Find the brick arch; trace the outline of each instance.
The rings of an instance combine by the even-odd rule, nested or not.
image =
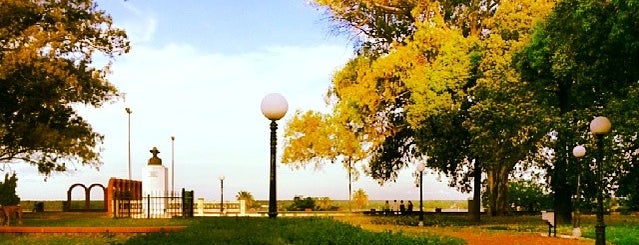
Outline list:
[[[106,211],[107,203],[107,190],[105,186],[99,183],[94,183],[89,186],[87,190],[87,197],[90,199],[91,190],[95,187],[100,187],[103,193],[103,208],[98,210],[101,211]],[[90,207],[90,203],[89,201],[89,205]]]
[[[84,184],[80,183],[75,183],[70,186],[67,192],[67,201],[64,208],[65,211],[106,211],[107,198],[107,194],[106,189],[102,184],[96,183],[92,184],[87,188]],[[77,186],[81,186],[84,190],[85,195],[84,200],[85,201],[84,208],[80,209],[72,209],[71,206],[72,196],[72,192],[74,188],[79,187]],[[91,197],[90,199],[91,190],[97,186],[102,188],[103,193],[104,197],[103,202],[104,200],[104,208],[100,209],[91,209]]]

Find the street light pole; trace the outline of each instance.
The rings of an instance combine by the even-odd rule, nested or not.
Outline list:
[[[171,153],[172,151],[171,160],[171,192],[173,196],[174,190],[174,146],[175,136],[171,136]]]
[[[221,185],[220,184],[221,192],[220,209],[220,216],[222,216],[224,212],[223,199],[223,185],[225,177],[223,175],[219,177]]]
[[[282,118],[286,113],[288,109],[288,104],[285,98],[281,94],[275,93],[271,93],[264,97],[261,103],[261,110],[264,116],[271,121],[270,126],[270,167],[269,190],[269,209],[268,214],[269,218],[276,218],[278,214],[277,211],[276,186],[276,154],[277,134],[276,136],[277,125],[276,121]]]
[[[605,228],[604,217],[603,196],[603,192],[605,191],[603,183],[603,136],[609,132],[611,128],[611,123],[607,117],[600,116],[593,119],[590,124],[590,131],[595,137],[597,147],[596,166],[596,174],[598,190],[597,191],[597,207],[595,231],[596,239],[595,245],[605,245]]]
[[[128,115],[128,179],[130,180],[132,179],[131,172],[131,116],[132,110],[128,107],[126,107],[125,110]]]
[[[573,237],[581,237],[580,224],[580,201],[581,197],[580,184],[581,169],[580,164],[581,166],[580,159],[586,154],[586,150],[583,145],[578,145],[573,148],[573,155],[577,158],[576,162],[578,178],[577,181],[576,197],[575,204],[575,216],[573,224]]]
[[[417,170],[419,173],[420,200],[420,204],[419,209],[420,210],[419,215],[419,225],[421,228],[424,224],[423,223],[424,219],[423,208],[423,172],[425,168],[424,164],[423,163],[419,163],[417,166]]]

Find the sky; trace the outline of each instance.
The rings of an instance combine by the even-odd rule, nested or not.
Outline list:
[[[131,42],[131,52],[115,59],[109,79],[125,95],[125,99],[106,104],[99,108],[78,108],[80,112],[96,131],[105,136],[102,155],[103,164],[99,169],[82,166],[68,166],[70,171],[45,177],[37,172],[35,167],[22,164],[13,164],[3,170],[18,173],[18,194],[22,200],[65,200],[68,188],[74,183],[107,185],[109,177],[128,179],[128,126],[130,121],[131,173],[133,179],[141,180],[152,148],[157,147],[170,176],[173,165],[175,190],[193,190],[196,196],[212,201],[220,198],[220,176],[224,176],[224,199],[233,199],[239,191],[248,191],[258,200],[268,200],[269,170],[269,121],[260,113],[260,103],[264,96],[274,92],[282,94],[288,102],[289,110],[286,116],[278,122],[277,199],[290,200],[297,195],[308,197],[328,197],[334,200],[348,200],[348,175],[340,163],[316,169],[312,166],[301,169],[293,169],[279,163],[282,150],[282,131],[296,110],[330,111],[324,102],[324,96],[331,83],[332,74],[340,69],[353,56],[353,44],[347,35],[333,35],[325,12],[302,0],[263,1],[259,0],[184,0],[180,1],[100,0],[97,7],[112,15],[115,26],[126,30]],[[364,175],[352,183],[353,191],[360,188],[368,194],[370,200],[419,200],[419,190],[412,175],[415,166],[401,172],[396,182],[381,184]],[[432,174],[424,174],[424,199],[466,200],[472,194],[460,193],[446,185],[446,180]],[[84,191],[76,188],[72,194],[76,200]],[[132,112],[129,116],[124,109],[128,107]]]

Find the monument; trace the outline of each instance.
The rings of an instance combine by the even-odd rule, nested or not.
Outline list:
[[[153,147],[150,151],[152,153],[152,157],[148,160],[148,164],[146,165],[143,173],[142,190],[144,197],[150,196],[153,197],[162,197],[167,196],[168,182],[168,169],[162,165],[162,160],[157,156],[160,152],[157,147]],[[146,203],[143,203],[143,209],[147,212],[156,214],[165,212],[165,203],[161,202],[162,203],[154,203],[151,207],[147,207]]]

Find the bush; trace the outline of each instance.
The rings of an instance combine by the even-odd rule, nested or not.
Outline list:
[[[293,202],[290,206],[286,208],[289,211],[303,211],[307,209],[313,210],[315,207],[315,201],[313,198],[309,197],[303,198],[303,196],[295,196],[293,200]]]
[[[16,195],[17,180],[15,172],[10,178],[8,172],[6,175],[5,173],[5,178],[4,182],[0,182],[0,205],[5,206],[11,206],[20,204],[20,198]]]

